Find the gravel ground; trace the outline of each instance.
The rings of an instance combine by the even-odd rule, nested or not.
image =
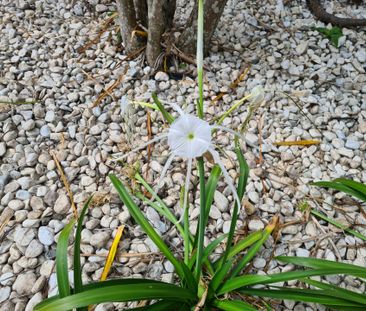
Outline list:
[[[134,257],[120,254],[112,272],[114,276],[145,276],[173,282],[173,266],[158,255],[142,255],[147,252],[157,252],[157,248],[130,219],[128,212],[120,202],[107,177],[110,172],[128,176],[131,169],[117,166],[108,159],[112,153],[126,151],[147,140],[146,113],[142,108],[132,107],[122,116],[119,102],[122,96],[138,100],[149,100],[153,90],[163,99],[181,104],[187,112],[193,112],[197,91],[193,66],[189,65],[182,80],[174,80],[162,72],[154,73],[151,68],[142,66],[141,59],[126,62],[119,48],[113,22],[100,38],[83,52],[77,50],[94,38],[114,7],[97,0],[79,1],[20,1],[0,0],[0,7],[0,190],[0,220],[7,225],[0,230],[0,310],[31,310],[36,303],[56,292],[55,259],[56,242],[61,230],[72,216],[68,195],[59,177],[53,154],[57,156],[69,181],[76,205],[80,208],[91,193],[96,193],[97,199],[87,217],[82,236],[84,281],[99,280],[106,254],[119,225],[125,224],[127,229],[121,244],[121,253],[134,253]],[[249,125],[245,140],[246,157],[251,169],[245,205],[248,216],[241,213],[238,228],[242,232],[262,229],[276,213],[284,225],[275,245],[272,237],[254,263],[253,272],[272,273],[290,269],[271,260],[272,254],[311,256],[366,265],[366,248],[359,245],[362,241],[312,217],[305,219],[298,207],[305,202],[341,222],[354,226],[365,234],[366,219],[358,204],[341,194],[330,196],[329,192],[308,186],[310,181],[346,176],[366,183],[365,139],[366,135],[366,32],[344,29],[338,49],[311,27],[324,25],[314,20],[302,1],[293,1],[282,10],[280,1],[246,1],[230,0],[215,36],[212,51],[204,62],[209,68],[205,76],[206,117],[210,119],[226,109],[257,85],[263,85],[268,91],[265,104],[256,113]],[[209,237],[229,230],[232,195],[222,180],[216,193],[208,233]],[[139,159],[143,175],[153,182],[159,175],[169,152],[165,145],[156,145],[149,163],[146,150],[127,159],[130,164]],[[185,175],[184,162],[175,161],[166,178],[161,194],[170,207],[177,208],[179,191]],[[176,233],[152,208],[144,207],[148,218],[173,247],[182,244]],[[365,292],[365,286],[350,277],[333,277],[327,281],[361,292]],[[322,144],[305,147],[276,146],[273,142],[297,139],[318,139]],[[325,310],[314,305],[283,302],[277,310]],[[246,119],[245,105],[223,124],[235,129]],[[252,65],[250,72],[234,91],[230,89],[230,84],[248,64]],[[151,111],[152,134],[160,133],[164,127],[161,116]],[[92,107],[99,95],[116,81],[121,84],[97,106]],[[218,140],[231,157],[233,142],[230,136],[220,134]],[[343,10],[345,16],[366,17],[366,9],[351,7]],[[197,225],[198,201],[191,198],[192,230]],[[2,102],[25,100],[37,99],[37,103],[22,105],[8,105]],[[123,304],[97,306],[98,311],[122,308]],[[232,178],[237,174],[230,160],[225,160]],[[213,104],[212,99],[221,92],[226,92],[222,100]],[[337,5],[329,4],[331,9],[337,10]]]

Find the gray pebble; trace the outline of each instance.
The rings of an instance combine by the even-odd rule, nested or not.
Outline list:
[[[24,201],[29,199],[31,198],[31,194],[26,190],[18,190],[16,193],[16,198]]]
[[[55,112],[51,110],[47,111],[47,112],[45,116],[45,121],[50,123],[54,121],[55,119]]]
[[[358,61],[362,63],[366,62],[366,51],[363,49],[361,49],[355,53],[355,55]]]
[[[252,219],[254,220],[250,220],[248,224],[248,228],[252,231],[258,231],[264,229],[264,225],[262,221],[257,219]]]
[[[53,244],[54,242],[54,233],[52,229],[44,226],[41,226],[38,230],[38,238],[40,242],[44,245],[49,246]]]
[[[63,194],[61,194],[57,199],[54,205],[54,211],[59,214],[67,214],[71,207],[67,195]]]
[[[39,256],[43,251],[43,245],[40,243],[35,239],[31,241],[27,248],[25,252],[25,256],[29,258],[35,258]]]
[[[23,201],[18,199],[16,199],[9,201],[8,206],[8,207],[15,211],[22,209],[24,207],[24,203]]]
[[[43,125],[40,130],[40,135],[43,137],[49,137],[51,133],[50,130],[49,126],[47,125]]]
[[[7,150],[5,142],[0,142],[0,157],[4,156]]]
[[[24,247],[28,246],[31,241],[35,238],[35,233],[34,229],[30,228],[22,228],[18,227],[15,231],[14,236],[14,240],[20,247]]]
[[[10,296],[11,291],[11,287],[8,286],[0,288],[0,303],[1,303],[7,300]]]
[[[296,256],[299,257],[309,257],[310,253],[308,250],[301,248],[297,248],[296,251]]]
[[[248,197],[252,202],[256,204],[259,203],[259,194],[257,192],[253,191],[249,191],[247,195]]]
[[[22,124],[22,128],[27,131],[29,131],[33,129],[34,129],[35,125],[35,124],[34,120],[30,119],[26,121]]]
[[[251,133],[247,133],[245,136],[245,140],[247,144],[251,147],[258,147],[258,135]]]
[[[226,212],[228,210],[229,202],[226,196],[221,193],[222,192],[216,191],[215,190],[214,197],[215,205],[216,205],[218,209],[222,212]]]
[[[43,300],[43,297],[41,292],[37,292],[36,294],[31,297],[27,304],[25,308],[25,311],[33,311],[35,306]],[[33,289],[32,292],[34,292]]]
[[[80,184],[85,187],[89,186],[94,183],[94,179],[89,176],[84,176],[81,178],[81,182]]]
[[[38,157],[36,153],[30,153],[26,155],[26,164],[29,166],[33,166],[37,163]]]
[[[349,149],[358,150],[360,147],[360,143],[358,141],[350,139],[347,139],[345,146],[345,147]]]
[[[37,278],[33,272],[28,272],[23,274],[19,274],[15,281],[13,285],[13,290],[14,290],[20,295],[27,295],[31,294],[31,290]]]
[[[108,241],[111,237],[110,233],[106,232],[100,232],[93,234],[90,238],[90,245],[95,246],[93,247],[101,248],[105,246]]]

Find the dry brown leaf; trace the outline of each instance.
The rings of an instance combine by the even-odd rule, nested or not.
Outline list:
[[[321,143],[321,141],[317,140],[300,140],[298,141],[289,141],[275,142],[272,144],[279,146],[304,146],[313,145],[317,145]]]
[[[60,177],[68,194],[70,199],[71,205],[75,219],[78,219],[78,214],[76,206],[74,202],[73,195],[69,185],[68,181],[61,165],[59,161],[55,152],[53,151],[50,153],[54,160],[60,175]]]

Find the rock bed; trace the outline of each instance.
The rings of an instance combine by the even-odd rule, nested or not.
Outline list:
[[[113,235],[120,224],[128,225],[121,243],[121,253],[156,253],[157,248],[130,219],[129,214],[120,202],[107,177],[110,172],[128,177],[128,169],[117,166],[108,158],[112,153],[125,151],[147,139],[146,111],[132,106],[125,115],[121,115],[119,101],[124,95],[137,100],[148,100],[155,90],[161,99],[180,103],[187,112],[193,112],[197,92],[193,66],[186,68],[191,74],[178,81],[161,72],[154,74],[151,68],[142,66],[139,60],[123,61],[124,56],[118,49],[115,29],[112,25],[97,42],[80,54],[77,49],[95,37],[114,6],[97,0],[83,2],[0,0],[0,53],[0,102],[17,101],[24,99],[39,99],[38,103],[23,105],[0,104],[0,220],[7,223],[0,238],[0,310],[31,310],[36,303],[56,292],[56,279],[54,271],[56,242],[63,227],[72,216],[68,195],[60,179],[52,153],[56,155],[65,171],[78,208],[94,192],[97,198],[87,217],[82,236],[82,247],[85,281],[99,280]],[[269,1],[265,6],[253,1],[231,1],[228,5],[215,35],[213,49],[204,62],[210,69],[205,75],[206,118],[210,119],[228,108],[256,85],[261,84],[268,90],[266,104],[258,110],[249,125],[245,143],[245,154],[251,168],[245,206],[248,216],[241,214],[237,229],[260,230],[278,212],[284,225],[278,241],[269,240],[259,257],[254,260],[254,271],[272,273],[290,269],[271,260],[272,253],[342,260],[365,266],[366,250],[359,239],[345,235],[334,227],[313,218],[303,221],[303,215],[298,208],[304,201],[339,221],[366,225],[365,215],[359,212],[359,206],[342,194],[330,196],[328,192],[309,186],[308,182],[346,176],[366,183],[365,139],[366,135],[366,33],[345,29],[338,49],[311,27],[324,25],[315,21],[303,3],[293,2],[282,11],[278,1]],[[173,266],[157,254],[142,256],[119,256],[113,269],[113,276],[145,276],[171,282],[173,278]],[[232,196],[222,181],[215,196],[208,233],[209,237],[229,230]],[[146,150],[127,159],[130,164],[139,159],[144,173],[151,182],[158,177],[169,152],[164,145],[156,145],[148,166]],[[164,181],[165,185],[161,193],[170,207],[177,208],[179,191],[184,179],[185,166],[176,160]],[[145,207],[147,217],[172,246],[179,246],[181,242],[176,233],[152,208]],[[273,142],[296,139],[318,139],[322,144],[306,147],[277,147]],[[362,292],[366,289],[352,278],[331,276],[328,281]],[[323,307],[286,301],[277,308],[283,310],[323,310]],[[122,84],[93,109],[93,104],[102,91],[119,79],[123,73]],[[231,92],[229,87],[246,64],[253,64],[247,78]],[[246,110],[245,106],[224,123],[235,129],[245,120]],[[151,112],[152,132],[156,135],[165,127],[159,113]],[[219,134],[218,140],[231,157],[233,142],[230,136]],[[191,198],[192,230],[196,226],[199,202]],[[124,304],[103,304],[95,310],[112,310]],[[212,99],[220,92],[228,92],[222,100],[212,105]],[[352,14],[362,18],[366,11],[352,6]],[[232,177],[236,176],[235,166],[227,159],[226,164]],[[365,234],[365,226],[357,229]],[[293,100],[281,93],[289,93]],[[188,13],[183,8],[181,17]]]

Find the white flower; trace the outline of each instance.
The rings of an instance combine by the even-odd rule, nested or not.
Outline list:
[[[168,144],[171,150],[178,156],[186,158],[194,158],[202,156],[208,150],[211,145],[211,133],[212,129],[208,122],[188,114],[184,114],[175,120],[169,129],[168,134]]]
[[[239,208],[241,204],[233,182],[212,142],[212,136],[213,130],[220,130],[229,132],[241,138],[242,135],[226,127],[215,125],[211,125],[207,122],[194,116],[184,113],[178,105],[174,104],[170,104],[180,115],[171,125],[167,133],[163,133],[151,140],[128,153],[121,156],[118,154],[114,154],[116,161],[125,159],[129,154],[140,150],[151,144],[167,139],[169,148],[171,152],[164,166],[158,183],[157,184],[159,189],[166,173],[175,157],[181,157],[187,159],[187,172],[185,182],[185,189],[183,206],[187,208],[189,182],[191,177],[192,163],[194,159],[203,156],[204,153],[209,152],[212,156],[214,160],[219,166]],[[185,214],[182,211],[182,216]]]

